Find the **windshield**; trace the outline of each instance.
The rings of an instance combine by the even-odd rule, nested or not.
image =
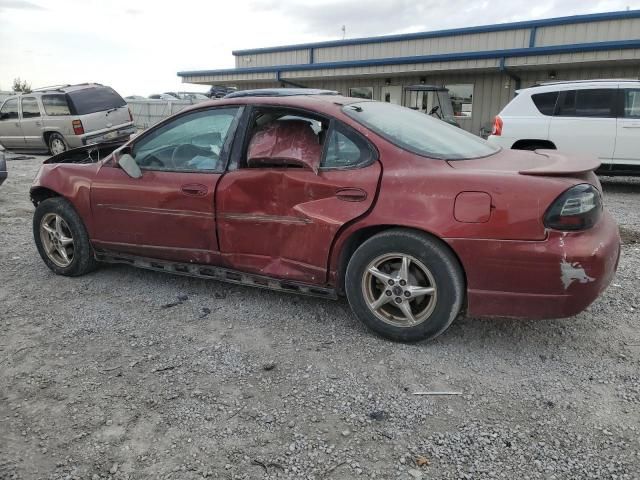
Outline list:
[[[342,109],[347,115],[399,147],[419,155],[435,158],[449,160],[467,159],[487,156],[495,153],[500,149],[489,144],[484,140],[459,128],[418,111],[388,103],[376,102],[360,102],[347,105]]]

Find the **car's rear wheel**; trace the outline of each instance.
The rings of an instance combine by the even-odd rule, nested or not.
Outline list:
[[[68,276],[78,276],[89,272],[95,268],[97,264],[84,224],[72,205],[65,198],[55,197],[44,200],[37,206],[33,219],[33,231],[35,243],[40,255],[49,268],[57,274]]]
[[[462,308],[464,296],[464,276],[459,263],[448,247],[438,240],[411,230],[393,229],[374,236],[362,244],[355,252],[349,262],[346,273],[345,288],[349,302],[354,312],[363,323],[377,333],[392,340],[411,342],[434,338],[443,332],[452,323]]]
[[[63,136],[57,133],[52,133],[49,137],[48,141],[50,154],[55,155],[62,153],[68,150],[68,146]]]

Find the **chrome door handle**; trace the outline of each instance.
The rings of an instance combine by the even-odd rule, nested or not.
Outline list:
[[[43,124],[39,121],[36,121],[35,124],[36,126],[40,126]]]

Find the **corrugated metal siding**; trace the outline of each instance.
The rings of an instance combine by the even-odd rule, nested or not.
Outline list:
[[[314,57],[316,63],[409,56],[452,53],[528,47],[529,41],[529,29],[519,29],[499,32],[469,34],[444,37],[402,41],[321,48],[315,48]]]
[[[561,64],[572,64],[602,62],[614,62],[640,60],[640,49],[626,49],[622,50],[596,51],[562,54],[524,57],[511,57],[506,60],[506,65],[514,67],[539,66],[549,65],[553,66]]]
[[[541,27],[537,29],[535,46],[546,46],[621,40],[634,39],[640,38],[640,18],[634,18],[630,19],[625,19],[586,23],[545,27]]]
[[[255,67],[279,65],[293,65],[309,63],[309,49],[303,49],[301,50],[279,52],[274,52],[259,54],[244,55],[236,57],[236,68],[251,67]]]

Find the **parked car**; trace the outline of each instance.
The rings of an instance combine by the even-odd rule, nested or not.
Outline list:
[[[200,101],[201,100],[206,100],[210,98],[206,95],[202,93],[196,92],[176,92],[176,94],[180,99],[185,100],[196,100]]]
[[[586,81],[554,82],[520,90],[517,95],[499,114],[495,119],[492,135],[488,139],[490,143],[507,148],[531,150],[540,149],[556,149],[562,152],[595,155],[602,164],[597,173],[614,174],[640,174],[640,80],[591,80]]]
[[[215,85],[210,88],[210,89],[206,94],[207,97],[212,98],[222,98],[229,94],[237,91],[236,87],[231,87]]]
[[[146,97],[138,95],[131,95],[125,97],[125,100],[146,100]]]
[[[179,100],[179,99],[176,95],[169,93],[163,93],[161,94],[155,94],[149,95],[148,99],[161,100],[167,100],[172,101]]]
[[[8,175],[6,158],[3,150],[0,150],[0,186],[5,181]]]
[[[196,104],[149,129],[127,143],[93,146],[49,158],[42,166],[29,193],[36,208],[33,220],[34,241],[45,264],[58,275],[77,276],[91,271],[100,262],[122,263],[154,270],[330,298],[345,295],[357,317],[377,333],[394,340],[414,341],[438,336],[458,315],[542,318],[572,316],[586,308],[610,282],[617,267],[620,241],[616,222],[603,207],[601,187],[593,171],[599,163],[593,158],[546,152],[501,150],[480,138],[417,111],[391,104],[298,89],[243,91],[241,96]]]
[[[52,154],[59,154],[71,148],[117,139],[125,140],[135,131],[131,113],[122,97],[110,87],[94,83],[39,89],[27,94],[17,94],[6,99],[0,108],[0,144],[8,150],[47,150]]]

